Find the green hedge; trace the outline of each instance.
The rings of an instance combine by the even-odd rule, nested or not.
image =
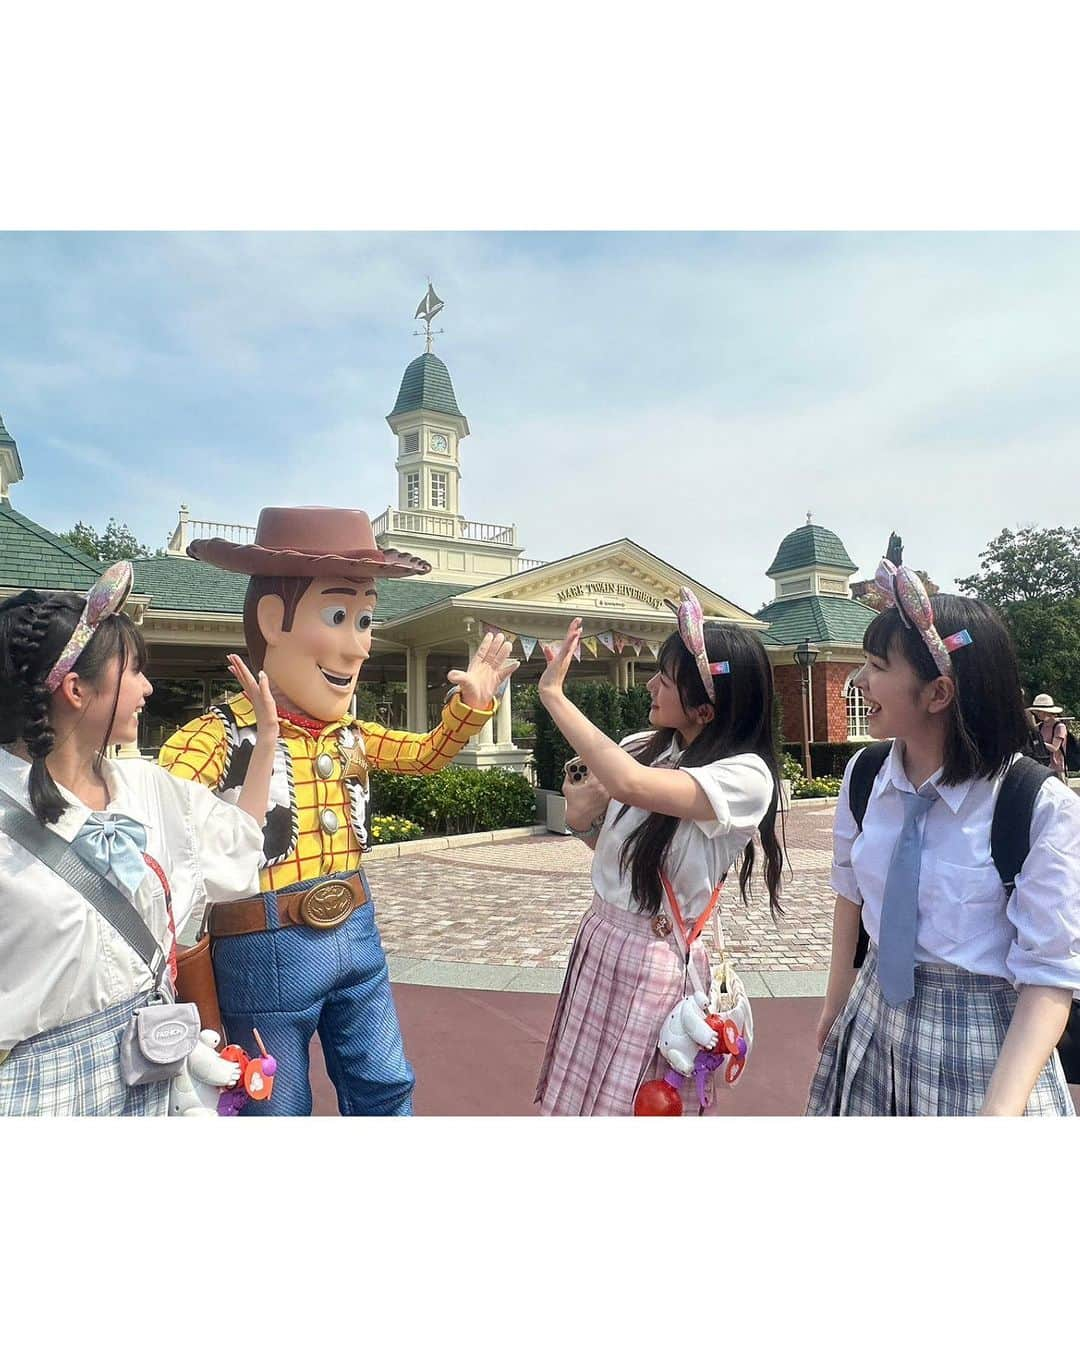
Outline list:
[[[617,742],[628,734],[649,728],[648,716],[651,699],[645,686],[636,686],[622,693],[609,683],[597,680],[570,680],[565,685],[566,696],[605,734]],[[534,749],[538,786],[547,789],[561,789],[564,763],[575,753],[557,729],[543,705],[538,703],[536,710],[536,737]]]
[[[814,775],[842,777],[847,764],[851,757],[870,741],[836,743],[818,742],[811,744],[811,759]],[[801,743],[788,742],[783,745],[784,750],[802,765],[803,759],[803,749]]]
[[[410,820],[428,834],[457,834],[529,825],[535,822],[535,795],[529,780],[520,774],[500,769],[485,770],[452,766],[434,774],[415,776],[379,771],[371,772],[371,790],[374,812],[380,815],[394,815]]]
[[[842,778],[822,776],[809,781],[804,778],[800,778],[792,782],[792,797],[800,799],[809,798],[822,798],[838,796],[841,788]]]

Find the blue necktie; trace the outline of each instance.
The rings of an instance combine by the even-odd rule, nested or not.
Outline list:
[[[895,1007],[902,1005],[914,995],[914,963],[922,844],[919,822],[939,797],[933,786],[923,786],[927,794],[901,792],[905,812],[904,823],[895,845],[885,883],[878,944],[878,980],[886,1003]]]
[[[146,873],[147,867],[143,856],[147,840],[146,829],[141,823],[125,815],[91,812],[72,842],[73,848],[83,860],[104,877],[113,879],[134,896]]]

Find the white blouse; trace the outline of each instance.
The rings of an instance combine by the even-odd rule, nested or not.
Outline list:
[[[150,989],[150,971],[128,944],[80,893],[0,831],[0,1052],[33,1035],[84,1017]],[[238,899],[258,892],[263,833],[253,818],[196,783],[174,777],[156,765],[139,759],[103,760],[102,769],[110,799],[106,812],[126,814],[147,827],[147,854],[157,861],[170,883],[175,930],[200,917],[207,901]],[[128,894],[166,954],[171,937],[162,886],[150,868],[135,894]],[[0,748],[0,787],[29,810],[29,764]],[[51,830],[66,840],[74,838],[91,810],[61,786],[70,806]]]
[[[1031,847],[1010,899],[1006,894],[990,854],[990,828],[1002,778],[971,780],[952,786],[939,785],[940,771],[930,778],[941,797],[923,817],[915,960],[952,966],[1009,980],[1015,987],[1026,984],[1080,988],[1080,800],[1057,778],[1046,781],[1036,798],[1030,830]],[[915,790],[904,771],[901,746],[898,740],[874,782],[860,834],[849,806],[849,781],[857,753],[848,764],[835,814],[832,885],[837,894],[861,906],[863,922],[872,941],[878,941],[884,887],[892,852],[905,815],[901,795]]]
[[[747,843],[751,840],[772,799],[774,784],[768,768],[761,756],[741,753],[698,767],[677,768],[694,778],[707,796],[715,815],[706,821],[680,820],[668,853],[667,874],[688,925],[704,911],[716,885],[731,866],[739,860]],[[622,803],[611,800],[595,848],[591,879],[600,898],[624,910],[638,910],[631,889],[630,869],[621,873],[620,855],[623,844],[636,827],[650,815],[648,810],[632,807],[616,822]],[[676,750],[674,736],[671,745],[651,764],[658,769],[677,767],[681,753]],[[647,733],[628,737],[622,744],[624,748],[636,746],[649,737]]]

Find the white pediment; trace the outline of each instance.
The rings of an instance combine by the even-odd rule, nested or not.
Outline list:
[[[623,539],[471,590],[459,597],[462,602],[508,606],[541,607],[575,613],[595,613],[599,616],[645,619],[671,616],[665,600],[677,601],[681,586],[693,588],[707,617],[762,626],[752,615],[629,540]]]

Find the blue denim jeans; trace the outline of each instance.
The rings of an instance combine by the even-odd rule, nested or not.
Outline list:
[[[303,926],[278,928],[275,896],[265,895],[268,930],[213,940],[213,959],[220,1005],[229,1040],[252,1050],[256,1027],[279,1066],[270,1100],[249,1102],[240,1116],[305,1116],[311,1113],[312,1099],[309,1080],[309,1043],[317,1031],[342,1115],[410,1115],[414,1075],[405,1054],[369,889],[369,901],[335,929],[319,930]],[[284,893],[312,886],[295,885]]]

